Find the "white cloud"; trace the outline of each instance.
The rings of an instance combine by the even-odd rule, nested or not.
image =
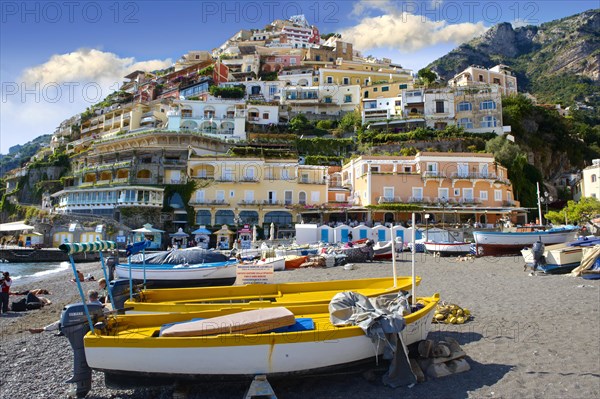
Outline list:
[[[362,17],[367,13],[371,11],[382,11],[388,13],[393,14],[397,12],[396,8],[390,0],[360,0],[354,4],[352,10],[351,15],[356,16]]]
[[[433,21],[425,17],[404,12],[393,14],[387,14],[379,16],[363,18],[357,25],[340,32],[344,40],[354,43],[355,48],[361,50],[380,48],[395,48],[403,52],[410,52],[442,43],[449,43],[460,44],[484,33],[487,29],[482,22],[474,23],[468,23],[450,24],[445,21]]]
[[[45,63],[25,70],[22,76],[22,80],[29,83],[36,82],[43,84],[52,82],[56,83],[71,82],[92,82],[109,80],[120,81],[128,73],[138,69],[149,71],[169,67],[172,63],[171,59],[163,60],[154,60],[137,62],[131,57],[121,58],[116,54],[95,49],[80,49],[72,53],[54,55]]]
[[[124,76],[135,70],[151,71],[172,66],[172,60],[152,60],[138,62],[132,57],[121,58],[116,54],[95,49],[80,49],[71,53],[54,55],[47,62],[24,70],[15,82],[2,81],[1,115],[0,124],[0,153],[6,153],[9,147],[27,142],[43,134],[51,134],[63,120],[83,111],[88,107],[100,101],[120,86]]]

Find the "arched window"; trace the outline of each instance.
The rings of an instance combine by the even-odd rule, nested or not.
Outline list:
[[[234,212],[230,210],[218,210],[215,215],[215,224],[218,225],[228,224],[232,225],[234,222]]]
[[[457,111],[471,111],[472,109],[472,104],[469,102],[460,102],[457,107]]]
[[[592,182],[596,182],[597,180],[597,178],[595,174],[592,174],[591,179]]]
[[[201,225],[211,225],[211,214],[209,210],[198,210],[196,213],[196,224]]]
[[[300,192],[299,193],[299,204],[304,205],[306,205],[306,193],[302,191]]]
[[[492,110],[496,109],[496,103],[492,100],[488,100],[480,103],[480,110]]]
[[[284,226],[292,224],[292,217],[289,212],[279,211],[273,211],[265,214],[263,223],[269,225],[272,223],[279,226]]]
[[[241,211],[239,212],[239,216],[241,219],[243,224],[247,224],[252,225],[258,224],[259,218],[258,212],[254,211]]]

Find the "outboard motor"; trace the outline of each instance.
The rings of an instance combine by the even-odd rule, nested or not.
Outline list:
[[[129,290],[130,292],[129,280],[125,279],[116,280],[110,281],[109,288],[108,288],[111,292],[114,302],[115,310],[123,309],[125,301],[129,299]],[[134,287],[135,290],[135,284]]]
[[[546,264],[544,254],[545,247],[540,238],[538,241],[534,242],[534,243],[532,247],[533,261],[534,259],[533,266],[533,271],[534,273],[537,269],[539,265],[541,267],[540,268]]]
[[[115,269],[115,268],[119,261],[117,256],[109,256],[106,260],[106,266],[108,270],[108,277],[109,281],[114,279]]]
[[[68,383],[76,383],[76,392],[77,398],[84,398],[91,389],[92,379],[92,371],[87,363],[84,348],[84,337],[90,330],[83,303],[76,303],[65,306],[62,311],[60,321],[60,331],[66,336],[70,343],[73,353],[73,376],[65,382]],[[88,304],[87,306],[93,323],[97,322],[103,315],[102,305]]]

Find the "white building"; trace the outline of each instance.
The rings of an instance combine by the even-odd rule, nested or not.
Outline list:
[[[517,94],[517,78],[509,67],[503,64],[499,64],[489,69],[481,66],[470,66],[452,78],[449,83],[450,86],[464,86],[481,84],[486,85],[493,84],[499,87],[501,94],[508,95]]]
[[[590,197],[600,199],[600,159],[594,159],[591,166],[589,166],[582,170],[581,175],[581,180],[577,184],[576,192],[574,195],[574,199],[577,201],[583,197]]]
[[[342,86],[331,84],[320,86],[310,86],[306,87],[300,86],[289,86],[282,88],[281,101],[281,105],[286,105],[291,107],[292,112],[301,113],[328,115],[340,115],[346,112],[351,112],[355,110],[359,104],[360,100],[360,85]]]

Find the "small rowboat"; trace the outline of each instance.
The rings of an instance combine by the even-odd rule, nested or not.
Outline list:
[[[412,277],[398,277],[395,288],[393,278],[376,278],[349,280],[338,280],[318,282],[295,282],[275,284],[260,284],[214,287],[143,290],[134,296],[134,301],[125,301],[124,308],[132,308],[133,312],[187,312],[213,309],[234,305],[240,308],[250,308],[258,306],[280,306],[328,303],[336,293],[346,291],[354,291],[368,297],[373,297],[410,289],[412,281]],[[420,284],[421,278],[416,276],[416,284]]]
[[[299,268],[301,264],[306,262],[307,258],[306,256],[288,255],[289,256],[285,256],[285,269],[292,269]]]
[[[424,245],[427,252],[435,254],[444,255],[457,255],[470,253],[471,243],[465,242],[425,242]]]

